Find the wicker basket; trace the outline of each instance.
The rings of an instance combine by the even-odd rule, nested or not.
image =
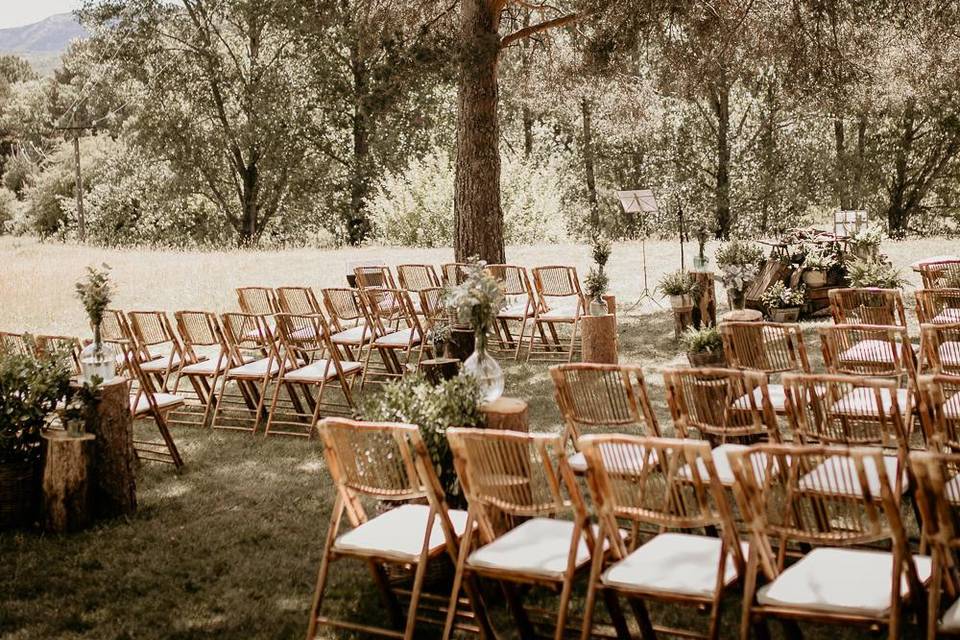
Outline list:
[[[32,462],[21,462],[0,464],[0,530],[24,527],[30,524],[37,501],[37,483],[36,464]]]

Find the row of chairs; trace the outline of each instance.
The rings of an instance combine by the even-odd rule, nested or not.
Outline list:
[[[828,292],[832,317],[836,323],[887,325],[907,327],[907,322],[903,297],[899,289],[871,288],[832,289]],[[952,288],[924,288],[914,292],[916,317],[921,324],[948,324],[960,322],[960,289]]]
[[[918,269],[920,273],[924,289],[934,289],[955,288],[960,287],[960,260],[956,259],[948,259],[944,260],[937,260],[919,264]]]
[[[729,482],[716,464],[708,442],[617,434],[583,436],[576,443],[584,455],[589,507],[560,435],[450,428],[447,436],[468,510],[449,509],[417,427],[327,419],[320,424],[328,465],[337,488],[311,612],[308,639],[324,626],[413,639],[421,622],[442,625],[447,639],[456,628],[496,637],[484,603],[483,580],[500,584],[520,637],[535,637],[548,623],[550,635],[559,640],[572,630],[571,596],[576,582],[586,579],[586,597],[579,637],[592,637],[596,599],[602,597],[617,637],[631,638],[621,599],[625,597],[645,638],[659,632],[686,637],[719,638],[723,596],[742,587],[741,637],[767,637],[766,620],[779,618],[791,636],[799,637],[798,621],[883,628],[891,639],[900,637],[905,623],[913,618],[931,637],[960,629],[960,604],[954,603],[959,575],[954,553],[960,542],[954,525],[959,501],[960,454],[915,451],[904,461],[916,485],[915,499],[922,515],[922,544],[929,555],[913,551],[901,513],[901,495],[881,449],[815,444],[755,444],[729,453]],[[333,618],[322,613],[331,564],[344,557],[368,563],[397,631]],[[706,633],[655,625],[647,607],[651,601],[686,606],[707,612]],[[457,566],[450,594],[424,594],[426,568],[444,555]],[[523,603],[523,595],[533,586],[547,587],[560,598],[551,620]],[[388,565],[412,567],[413,588],[398,592],[384,576]],[[398,502],[399,506],[372,518],[363,507],[364,498]]]

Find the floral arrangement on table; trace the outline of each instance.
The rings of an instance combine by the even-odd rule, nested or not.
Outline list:
[[[742,308],[744,302],[746,290],[756,278],[760,270],[760,264],[763,259],[763,251],[751,243],[743,240],[733,240],[721,245],[718,249],[715,256],[720,272],[721,279],[735,308]]]
[[[846,266],[848,275],[849,285],[856,288],[866,288],[873,287],[897,289],[907,283],[901,271],[883,258],[866,259],[862,258],[854,258],[848,262]]]
[[[501,284],[485,268],[485,263],[474,258],[464,267],[465,276],[460,284],[448,286],[444,291],[443,301],[455,320],[468,325],[473,329],[475,336],[475,351],[464,363],[464,373],[475,377],[480,385],[484,400],[493,401],[503,393],[504,379],[502,370],[494,358],[487,354],[487,342],[489,333],[493,329],[498,314],[507,303]]]
[[[591,315],[606,315],[608,309],[603,297],[609,289],[609,277],[604,270],[612,252],[612,246],[609,240],[599,233],[592,237],[591,252],[594,263],[584,280],[585,292],[589,301]]]
[[[486,418],[479,408],[481,388],[471,376],[461,375],[434,385],[427,381],[422,374],[418,373],[387,384],[380,393],[366,395],[361,402],[360,415],[363,420],[397,422],[417,425],[442,485],[449,498],[461,495],[446,434],[449,427],[483,427]],[[459,505],[464,501],[460,498],[453,501]]]
[[[101,381],[112,378],[115,366],[114,354],[107,352],[102,341],[101,329],[104,315],[112,300],[113,288],[110,278],[110,265],[103,264],[101,270],[91,266],[87,268],[87,276],[75,284],[76,293],[88,316],[93,333],[93,342],[81,353],[81,365],[84,379],[89,382]]]

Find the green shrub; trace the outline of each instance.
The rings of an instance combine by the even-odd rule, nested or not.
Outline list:
[[[887,262],[877,259],[871,259],[855,258],[847,263],[847,270],[850,286],[855,288],[872,287],[889,288],[896,289],[902,287],[906,282],[900,270]]]
[[[34,462],[40,459],[40,435],[48,420],[56,411],[58,403],[66,399],[69,391],[70,371],[63,361],[56,359],[39,360],[30,356],[3,351],[0,355],[0,463]]]
[[[658,287],[663,294],[668,296],[683,295],[697,295],[698,291],[697,283],[694,277],[688,272],[682,270],[679,270],[665,274],[661,279]]]
[[[609,276],[602,269],[595,267],[591,267],[584,281],[585,293],[590,300],[599,301],[609,288]]]
[[[19,153],[9,157],[3,167],[3,186],[12,192],[18,197],[22,195],[24,190],[31,179],[39,171],[38,166],[23,153]]]
[[[687,352],[697,353],[722,351],[723,347],[723,343],[721,335],[716,326],[705,326],[698,329],[689,326],[686,331],[681,335],[681,343]]]
[[[757,265],[763,260],[764,254],[760,248],[747,241],[741,240],[732,240],[723,244],[718,248],[715,256],[717,264],[721,268],[727,266],[736,266]]]
[[[12,223],[17,214],[18,208],[18,202],[15,194],[7,188],[0,187],[0,234],[9,233],[12,229]]]

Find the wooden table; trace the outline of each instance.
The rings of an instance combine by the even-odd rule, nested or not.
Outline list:
[[[763,313],[757,310],[751,309],[742,309],[725,312],[719,318],[719,323],[728,322],[759,322],[763,320]]]

